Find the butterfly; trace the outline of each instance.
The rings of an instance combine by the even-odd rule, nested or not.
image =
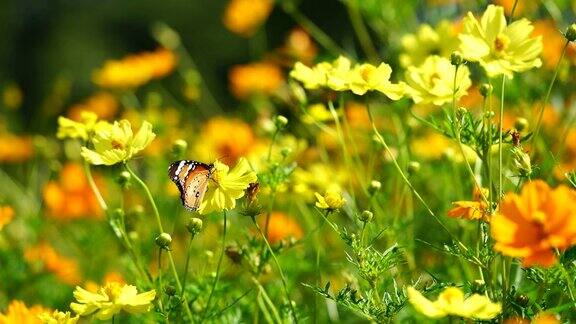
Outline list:
[[[177,186],[180,192],[180,197],[183,204],[186,208],[192,211],[197,211],[201,204],[214,168],[213,164],[206,164],[201,162],[189,160],[179,160],[171,163],[168,169],[168,173],[171,179]]]

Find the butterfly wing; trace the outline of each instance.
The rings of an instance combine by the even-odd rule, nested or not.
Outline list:
[[[180,192],[180,197],[182,202],[185,207],[193,211],[197,210],[201,203],[207,188],[208,181],[211,175],[212,166],[201,162],[186,160],[173,162],[170,166],[168,172],[171,179],[177,186]]]

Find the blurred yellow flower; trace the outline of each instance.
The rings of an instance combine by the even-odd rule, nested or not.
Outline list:
[[[206,214],[216,211],[230,210],[236,207],[236,200],[244,196],[246,190],[250,184],[257,181],[256,173],[252,170],[248,162],[245,158],[240,158],[234,168],[231,171],[228,166],[217,160],[214,163],[212,171],[211,179],[208,184],[208,188],[198,211],[201,214]]]
[[[79,315],[74,316],[73,317],[69,311],[65,312],[60,311],[56,310],[52,313],[46,312],[39,315],[40,320],[45,324],[73,324],[77,323],[79,319]]]
[[[81,149],[81,154],[90,164],[97,165],[113,165],[121,162],[125,162],[132,158],[137,153],[147,147],[155,137],[155,133],[152,130],[152,125],[145,120],[138,131],[134,136],[130,122],[126,120],[121,121],[96,130],[92,142],[94,146],[94,150],[83,147]]]
[[[46,243],[40,243],[38,245],[26,248],[24,254],[24,259],[32,265],[39,263],[45,270],[52,273],[61,281],[67,284],[72,285],[78,284],[81,280],[81,276],[77,262],[58,253],[53,247]]]
[[[32,140],[29,136],[18,136],[11,134],[8,133],[4,134],[0,134],[0,162],[14,163],[18,163],[26,161],[32,157],[34,153],[34,149],[33,145]]]
[[[51,310],[38,305],[30,307],[27,307],[22,301],[12,300],[4,313],[0,313],[0,324],[41,324],[42,322],[38,316],[43,313]]]
[[[405,74],[407,84],[406,91],[408,96],[416,103],[431,104],[439,106],[453,101],[454,83],[454,79],[456,71],[456,67],[452,65],[449,59],[437,56],[430,56],[425,60],[423,64],[417,67],[413,66],[409,66]],[[470,74],[469,69],[463,65],[458,68],[456,76],[456,88],[455,99],[457,100],[467,94],[467,90],[471,85]]]
[[[280,88],[284,82],[282,71],[278,65],[272,63],[262,62],[258,62],[250,64],[234,66],[229,73],[229,86],[232,93],[239,99],[246,99],[255,94],[270,95]]]
[[[98,115],[93,112],[87,111],[81,112],[79,122],[65,117],[60,116],[58,119],[58,123],[57,138],[62,139],[67,138],[76,139],[80,139],[84,141],[88,140],[94,131],[108,127],[108,123],[104,121],[98,121]]]
[[[230,0],[226,6],[223,18],[224,26],[229,30],[234,33],[244,37],[249,37],[253,35],[261,24],[266,20],[274,5],[274,1],[270,0]]]
[[[377,66],[369,64],[357,64],[353,66],[349,59],[341,56],[331,63],[322,62],[311,68],[298,61],[289,74],[292,78],[301,82],[308,89],[317,89],[322,87],[326,87],[335,91],[351,91],[355,94],[362,95],[369,91],[378,91],[384,94],[392,100],[398,100],[404,95],[404,83],[395,84],[390,81],[392,71],[389,65],[384,62]]]
[[[324,104],[320,103],[316,103],[308,106],[306,110],[306,114],[302,115],[301,119],[304,123],[308,124],[312,124],[318,122],[324,122],[333,121],[334,118],[331,113]]]
[[[0,232],[4,227],[4,226],[8,224],[12,221],[14,214],[14,210],[9,206],[0,206]]]
[[[70,307],[73,311],[81,316],[86,316],[94,314],[95,318],[102,320],[106,320],[111,318],[122,311],[125,311],[131,314],[135,314],[148,312],[152,307],[152,303],[156,296],[156,291],[152,290],[139,294],[136,287],[131,285],[122,285],[115,282],[107,284],[99,289],[97,293],[91,292],[77,286],[73,294],[77,301],[70,304]]]
[[[531,37],[533,27],[530,21],[524,18],[515,21],[507,26],[503,8],[499,6],[489,5],[479,22],[470,11],[463,22],[464,30],[459,36],[461,42],[460,49],[464,58],[470,61],[479,62],[489,77],[505,74],[509,78],[513,78],[513,72],[522,72],[542,65],[539,55],[542,51],[542,36]]]
[[[436,301],[432,301],[426,298],[417,290],[412,287],[408,287],[407,291],[409,300],[416,310],[428,317],[433,318],[441,318],[449,315],[453,315],[466,318],[481,320],[491,320],[500,314],[502,310],[500,303],[494,303],[487,297],[483,295],[473,294],[466,299],[461,289],[454,287],[448,287],[441,292]]]
[[[120,60],[111,60],[106,62],[103,67],[97,70],[93,74],[93,82],[101,87],[126,89],[138,87],[152,80],[161,78],[171,73],[176,65],[177,61],[176,55],[171,50],[160,48],[153,52],[146,52],[128,56]]]
[[[15,110],[19,108],[22,104],[23,98],[23,94],[21,88],[17,84],[11,83],[2,89],[2,102],[4,106],[10,109]]]
[[[85,217],[97,219],[102,218],[103,213],[99,204],[88,182],[83,169],[81,165],[74,163],[68,163],[64,165],[59,174],[59,179],[50,181],[43,187],[43,197],[47,212],[46,215],[52,218],[60,220],[68,220],[77,219]],[[101,187],[101,178],[94,174],[94,178],[97,186]]]
[[[401,40],[402,52],[399,57],[400,62],[403,67],[414,66],[419,66],[431,55],[436,55],[447,58],[458,48],[458,41],[456,29],[451,21],[443,20],[434,28],[427,24],[421,25],[416,34],[408,34],[403,36]]]
[[[81,121],[84,112],[91,112],[97,115],[98,119],[108,119],[113,118],[116,114],[118,110],[118,103],[115,97],[111,94],[107,92],[98,92],[84,101],[80,103],[74,105],[69,109],[67,114],[70,119],[77,121]]]
[[[321,209],[334,210],[343,207],[346,202],[342,196],[341,191],[338,186],[332,185],[326,191],[324,195],[322,195],[316,192],[315,196],[317,200],[315,206]]]

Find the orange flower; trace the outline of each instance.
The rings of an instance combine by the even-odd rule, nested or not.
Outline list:
[[[299,61],[305,64],[312,64],[314,59],[317,54],[317,48],[314,42],[310,36],[300,27],[296,27],[291,30],[286,39],[285,43],[283,47],[279,49],[279,53],[285,56],[292,61]],[[291,66],[295,63],[292,62],[287,65]]]
[[[113,60],[107,61],[101,69],[95,71],[93,75],[93,82],[102,87],[109,88],[136,88],[152,80],[161,78],[171,73],[175,66],[177,60],[175,55],[172,51],[161,48],[153,52],[146,52],[128,56],[120,60]]]
[[[517,17],[522,14],[525,15],[535,10],[538,6],[537,2],[531,1],[527,1],[505,0],[495,0],[494,3],[503,7],[504,7],[505,14],[509,16],[512,12],[515,2],[517,3],[516,8],[514,13],[515,17]]]
[[[505,320],[503,324],[531,324],[529,323],[536,324],[557,324],[561,323],[559,319],[556,315],[546,312],[540,312],[534,317],[532,321],[526,318],[518,317],[513,317]]]
[[[9,206],[0,206],[0,230],[2,230],[4,226],[8,224],[12,221],[14,214],[14,213],[13,209]]]
[[[199,156],[199,160],[211,161],[218,159],[226,164],[233,164],[242,156],[247,156],[249,152],[255,144],[256,139],[251,127],[243,121],[238,119],[229,119],[221,117],[216,117],[209,120],[203,125],[195,147],[196,152]]]
[[[88,217],[99,219],[104,215],[91,189],[81,166],[77,164],[69,163],[64,166],[60,172],[60,180],[48,182],[44,188],[43,193],[44,200],[47,208],[47,213],[50,217],[61,220],[67,220]],[[96,179],[97,184],[99,179]]]
[[[26,161],[32,157],[34,150],[32,140],[30,137],[23,137],[17,136],[10,134],[0,134],[0,162],[14,163],[18,163]]]
[[[452,203],[454,207],[446,214],[450,217],[457,218],[464,218],[469,220],[486,219],[487,215],[486,208],[487,207],[485,203],[478,201],[457,201]]]
[[[84,286],[85,286],[87,291],[93,292],[97,292],[100,286],[106,286],[106,284],[114,282],[119,284],[122,285],[126,284],[126,283],[122,275],[116,272],[107,272],[104,277],[102,281],[103,285],[98,285],[98,284],[92,281],[87,281]]]
[[[268,227],[267,238],[271,244],[276,243],[284,239],[292,238],[296,239],[300,239],[302,237],[303,233],[302,229],[297,221],[292,218],[281,212],[273,212],[270,216]],[[263,229],[265,226],[265,220],[262,220],[260,225]]]
[[[29,308],[21,301],[13,300],[8,306],[5,312],[0,315],[0,324],[41,324],[42,322],[38,316],[45,312],[50,312],[51,310],[42,306],[36,305]]]
[[[566,39],[553,20],[542,20],[534,22],[534,28],[533,35],[536,36],[542,35],[543,47],[542,55],[543,59],[544,67],[550,70],[553,70],[561,56],[562,50],[566,42]],[[569,43],[568,57],[571,55],[576,47],[573,43]]]
[[[243,65],[237,65],[232,68],[229,73],[230,90],[238,99],[245,99],[254,94],[260,94],[269,95],[278,89],[284,82],[281,69],[276,65],[271,63],[261,62],[259,63],[255,63]]]
[[[231,0],[226,7],[223,19],[223,22],[226,28],[232,32],[245,37],[249,37],[253,35],[261,24],[266,20],[272,9],[274,4],[273,0]]]
[[[524,266],[540,265],[546,267],[552,266],[556,261],[554,249],[565,249],[576,243],[576,207],[573,203],[576,199],[576,191],[564,186],[552,189],[543,181],[537,180],[524,185],[521,194],[508,193],[500,203],[499,210],[491,219],[491,231],[495,242],[494,249],[508,256],[522,258]]]
[[[84,102],[77,104],[71,107],[68,112],[68,117],[73,120],[77,121],[81,121],[81,113],[84,111],[89,111],[95,113],[98,117],[98,119],[109,119],[113,118],[118,110],[118,103],[114,96],[107,92],[99,92],[85,100]]]
[[[74,285],[80,283],[81,277],[79,272],[78,265],[74,260],[61,255],[48,244],[46,243],[41,243],[35,246],[27,248],[24,253],[24,257],[28,262],[33,263],[40,262],[45,270],[54,274],[58,279],[67,284]]]

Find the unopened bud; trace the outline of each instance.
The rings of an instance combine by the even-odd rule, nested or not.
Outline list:
[[[408,174],[411,175],[418,173],[418,172],[420,169],[420,163],[416,161],[411,161],[408,163],[407,170]]]
[[[491,110],[487,111],[484,115],[484,116],[486,119],[490,119],[494,118],[495,114],[494,111]]]
[[[566,31],[565,36],[568,41],[572,42],[576,41],[576,23],[574,23],[568,27]]]
[[[528,176],[532,174],[532,170],[530,156],[519,147],[513,147],[512,150],[513,161],[514,165],[519,171],[521,175]]]
[[[166,287],[165,285],[164,292],[169,296],[175,296],[177,291],[175,287],[171,285],[167,285]]]
[[[517,304],[523,307],[526,307],[528,305],[529,301],[529,297],[523,294],[519,295],[518,295],[515,300]]]
[[[367,223],[371,221],[373,217],[373,213],[371,211],[365,210],[359,215],[359,220],[364,223]]]
[[[373,179],[370,183],[368,190],[372,195],[374,194],[381,189],[382,185],[380,181],[374,180]]]
[[[515,125],[516,130],[520,132],[521,131],[527,128],[529,124],[528,120],[524,118],[521,117],[517,119],[516,118]]]
[[[190,218],[186,225],[186,227],[188,231],[193,237],[197,235],[202,229],[203,225],[203,221],[202,220],[198,218],[193,217],[191,218]]]
[[[127,188],[129,186],[131,179],[131,174],[127,171],[122,171],[119,175],[116,180],[119,185],[123,188]]]
[[[155,240],[155,242],[161,249],[170,250],[170,246],[172,241],[170,234],[166,233],[161,233]]]
[[[288,120],[285,116],[279,115],[277,115],[274,119],[274,123],[278,130],[282,129],[288,124]]]
[[[489,83],[485,83],[481,85],[480,90],[481,95],[486,98],[492,94],[493,89],[492,85],[488,84]]]
[[[283,147],[280,152],[283,157],[285,158],[289,156],[292,152],[292,149],[289,147]]]
[[[184,140],[182,139],[178,139],[173,142],[172,147],[172,154],[178,159],[182,158],[185,154],[188,147],[188,143]]]
[[[457,52],[453,52],[450,57],[451,64],[455,66],[458,66],[464,63],[464,60],[460,52],[456,51]]]

